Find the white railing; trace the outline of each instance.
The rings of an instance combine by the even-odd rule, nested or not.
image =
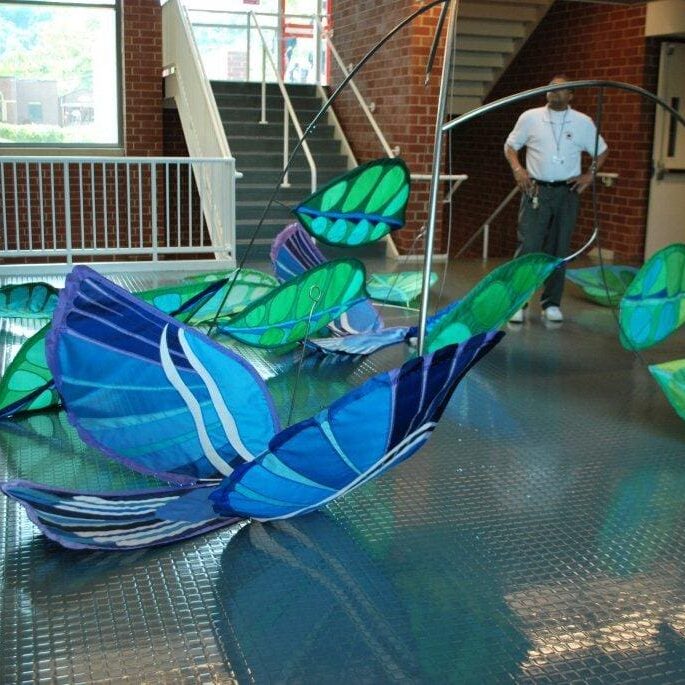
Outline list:
[[[181,257],[217,256],[228,263],[234,262],[234,236],[230,229],[232,223],[235,169],[233,159],[162,158],[140,157],[119,158],[105,157],[33,157],[0,157],[0,257],[6,266],[19,261],[55,261],[68,265],[83,258],[139,256],[153,262],[168,256]],[[208,212],[206,196],[197,191],[203,184],[225,189],[224,198]],[[208,219],[211,214],[222,231],[212,233]]]
[[[162,10],[163,40],[163,61],[167,96],[173,97],[177,107],[190,157],[231,159],[231,154],[214,96],[203,68],[202,63],[186,13],[178,0],[168,0]],[[205,216],[212,242],[217,245],[235,244],[235,174],[229,179],[218,176],[211,164],[193,168],[193,175],[204,204]],[[217,252],[218,259],[227,257]],[[234,171],[235,167],[231,164],[226,167]]]
[[[204,8],[193,3],[187,7],[188,18],[193,28],[206,72],[212,80],[259,82],[261,78],[261,41],[258,37],[250,15],[256,16],[279,65],[278,71],[285,83],[304,83],[315,84],[327,81],[328,57],[322,49],[323,45],[317,15]],[[271,81],[276,82],[275,73],[268,75]],[[327,15],[322,15],[322,22],[327,25]]]
[[[520,191],[517,185],[515,186],[479,228],[460,249],[455,258],[457,258],[463,254],[478,237],[482,234],[483,238],[482,247],[482,260],[487,262],[489,254],[490,227],[495,220],[514,198],[518,196]],[[598,172],[596,176],[604,186],[611,187],[619,177],[619,174],[614,172]]]
[[[310,171],[310,184],[312,194],[317,190],[317,169],[307,141],[303,139],[304,135],[296,113],[289,96],[283,80],[271,54],[269,47],[255,13],[249,13],[256,27],[262,44],[262,101],[261,110],[262,114],[261,123],[266,123],[266,65],[267,59],[273,72],[276,76],[278,86],[282,96],[284,105],[283,124],[283,168],[285,172],[282,181],[284,187],[289,186],[287,167],[290,155],[289,125],[291,120],[298,137],[302,142],[302,149],[305,155]]]

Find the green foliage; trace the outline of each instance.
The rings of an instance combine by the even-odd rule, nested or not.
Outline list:
[[[34,124],[26,125],[17,125],[5,123],[0,123],[0,140],[4,142],[8,141],[22,143],[61,143],[68,142],[64,130],[58,126]]]

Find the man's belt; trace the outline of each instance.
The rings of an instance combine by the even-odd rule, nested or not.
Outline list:
[[[537,185],[545,187],[557,187],[564,186],[568,185],[570,179],[566,180],[554,181],[544,181],[536,179],[532,179]]]

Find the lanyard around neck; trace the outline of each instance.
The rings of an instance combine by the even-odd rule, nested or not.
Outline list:
[[[564,112],[564,114],[561,123],[558,137],[557,137],[554,126],[555,124],[550,113],[550,124],[556,148],[557,156],[560,152],[560,145],[563,133],[564,127],[566,123],[568,112],[568,107]]]

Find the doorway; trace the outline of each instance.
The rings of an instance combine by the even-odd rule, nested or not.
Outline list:
[[[655,116],[655,127],[653,147],[653,174],[651,178],[645,249],[645,259],[666,245],[676,242],[685,242],[685,129],[669,112],[657,106]],[[685,112],[685,43],[664,42],[661,47],[658,96],[680,112]]]

